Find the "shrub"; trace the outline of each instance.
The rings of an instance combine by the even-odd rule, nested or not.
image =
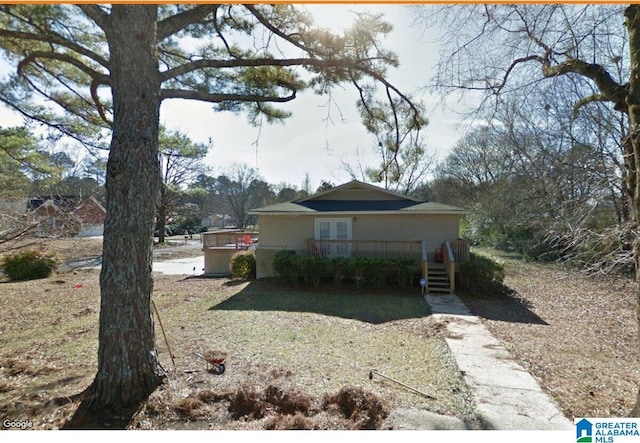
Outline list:
[[[1,267],[10,280],[16,281],[36,279],[49,277],[57,267],[58,261],[54,254],[30,250],[21,252],[8,256],[3,259]]]
[[[273,264],[274,270],[284,279],[295,283],[298,281],[299,271],[297,260],[299,259],[294,250],[281,250],[274,255]]]
[[[366,284],[379,289],[385,285],[404,286],[410,285],[417,276],[420,270],[415,260],[402,258],[390,259],[363,257],[342,257],[330,258],[323,256],[300,256],[291,250],[282,250],[275,254],[273,264],[275,270],[285,281],[297,283],[300,279],[317,287],[324,281],[332,281],[337,285],[341,285],[346,279],[355,282],[356,288]]]
[[[331,260],[330,267],[330,272],[336,285],[340,285],[344,280],[350,277],[352,270],[352,262],[350,258],[344,257],[336,257]]]
[[[393,273],[390,260],[388,260],[377,258],[366,258],[360,264],[364,271],[364,282],[371,284],[376,288],[381,288],[389,281],[390,277]]]
[[[322,281],[330,275],[329,266],[329,260],[325,257],[317,256],[315,257],[298,257],[295,265],[299,271],[299,275],[303,277],[305,282],[311,282],[314,287],[318,287]]]
[[[233,255],[230,262],[230,270],[233,278],[244,279],[253,279],[256,275],[256,261],[255,256],[252,252],[246,251],[242,251]]]
[[[352,259],[351,265],[352,273],[352,277],[356,283],[356,287],[360,287],[363,282],[366,278],[368,268],[370,264],[369,259],[365,258],[359,257]]]
[[[414,259],[402,258],[396,258],[391,260],[391,268],[392,274],[391,276],[392,282],[400,286],[405,287],[411,286],[419,277],[421,271],[420,268]]]
[[[458,280],[459,288],[475,295],[490,295],[497,291],[502,292],[505,273],[504,272],[504,265],[489,257],[471,252],[469,261],[460,265]]]

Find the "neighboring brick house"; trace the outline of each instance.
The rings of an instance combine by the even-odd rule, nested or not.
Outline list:
[[[42,196],[28,200],[27,210],[34,215],[36,220],[42,222],[37,232],[42,235],[62,234],[67,235],[76,235],[82,237],[102,235],[106,212],[105,208],[93,197],[63,196]]]

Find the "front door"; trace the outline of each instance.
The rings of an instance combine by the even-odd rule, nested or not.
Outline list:
[[[351,250],[351,246],[350,242],[352,234],[351,218],[339,218],[333,219],[323,218],[315,219],[315,240],[330,240],[325,242],[318,242],[318,254],[331,257],[345,257],[350,256]]]

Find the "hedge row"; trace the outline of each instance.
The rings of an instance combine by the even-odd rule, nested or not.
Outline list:
[[[337,286],[346,281],[353,281],[357,287],[364,285],[370,285],[376,287],[381,287],[388,285],[410,286],[418,282],[420,275],[420,269],[415,260],[401,258],[385,259],[354,257],[336,257],[338,258],[300,256],[291,250],[282,250],[275,254],[273,263],[274,269],[283,279],[294,284],[302,282],[311,284],[317,287],[324,282],[334,282]]]

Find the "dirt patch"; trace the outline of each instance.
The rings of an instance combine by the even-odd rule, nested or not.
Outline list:
[[[63,260],[70,260],[102,255],[102,239],[96,238],[77,238],[61,238],[57,239],[39,238],[23,238],[18,241],[7,244],[6,247],[0,248],[0,256],[13,253],[13,251],[21,249],[28,249],[45,250],[53,253]]]

